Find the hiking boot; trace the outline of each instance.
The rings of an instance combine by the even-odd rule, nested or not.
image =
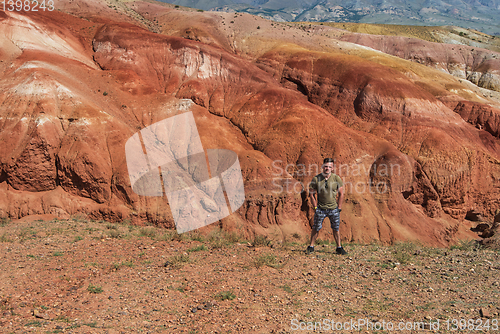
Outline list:
[[[309,254],[314,252],[314,247],[310,246],[308,246],[306,250],[306,254]]]
[[[345,255],[348,253],[342,248],[344,247],[339,247],[336,249],[336,253],[340,255]]]

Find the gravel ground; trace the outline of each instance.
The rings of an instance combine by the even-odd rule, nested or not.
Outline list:
[[[464,242],[448,249],[430,248],[410,243],[402,243],[391,246],[344,244],[347,256],[335,255],[335,245],[319,244],[314,254],[304,254],[306,236],[298,236],[293,242],[273,244],[263,237],[249,242],[215,229],[207,237],[196,233],[178,235],[165,229],[72,219],[65,220],[4,222],[0,223],[0,253],[2,259],[0,277],[0,327],[2,333],[289,333],[336,332],[387,333],[406,328],[403,332],[470,333],[499,331],[500,260],[498,251],[479,248],[472,242]]]

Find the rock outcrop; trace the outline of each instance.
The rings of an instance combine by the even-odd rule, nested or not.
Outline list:
[[[462,118],[479,129],[486,131],[496,138],[500,138],[500,109],[495,108],[489,105],[475,102],[465,101],[459,101],[454,108],[454,111],[459,114]]]
[[[401,74],[359,59],[313,53],[287,53],[280,51],[264,55],[259,62],[283,82],[293,82],[306,96],[308,100],[326,110],[351,128],[373,134],[388,141],[399,150],[416,161],[414,177],[422,176],[427,181],[419,184],[431,186],[426,195],[408,196],[410,201],[422,204],[424,200],[415,198],[427,198],[431,206],[427,211],[432,217],[442,210],[454,217],[464,217],[469,208],[475,201],[470,201],[471,197],[486,199],[488,215],[492,215],[497,204],[499,167],[498,142],[488,133],[479,131],[464,122],[462,118],[428,92],[413,84],[411,80]],[[475,192],[472,188],[470,182],[486,187],[488,191]],[[484,168],[490,172],[492,177],[479,172]]]

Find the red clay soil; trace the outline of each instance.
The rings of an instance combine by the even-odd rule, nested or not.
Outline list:
[[[297,235],[282,243],[269,243],[263,238],[248,242],[214,228],[204,238],[198,233],[176,235],[165,229],[84,220],[79,218],[64,220],[38,216],[0,224],[0,254],[2,261],[0,275],[0,325],[3,333],[272,333],[316,332],[309,327],[320,321],[324,332],[329,332],[327,325],[348,322],[350,327],[339,327],[342,333],[359,333],[359,327],[351,328],[351,322],[362,326],[362,333],[375,333],[383,323],[398,326],[403,322],[403,333],[428,333],[430,324],[440,323],[440,333],[461,325],[464,332],[473,332],[462,324],[472,319],[477,330],[498,326],[500,309],[497,301],[500,294],[498,275],[500,268],[498,250],[479,249],[472,243],[463,243],[450,249],[430,248],[405,242],[393,246],[344,244],[347,256],[337,255],[333,244],[317,245],[314,254],[304,254],[306,235]],[[421,323],[419,328],[413,328],[413,323]]]

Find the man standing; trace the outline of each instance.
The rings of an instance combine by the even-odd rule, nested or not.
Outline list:
[[[308,246],[306,251],[308,254],[314,252],[314,245],[325,218],[329,218],[337,246],[336,253],[343,255],[348,254],[341,245],[339,229],[340,218],[340,214],[344,198],[344,191],[342,179],[337,175],[332,173],[334,166],[334,161],[330,158],[325,158],[322,167],[322,173],[315,176],[310,183],[309,193],[311,202],[315,209],[314,222],[311,233],[311,237],[310,246]]]

